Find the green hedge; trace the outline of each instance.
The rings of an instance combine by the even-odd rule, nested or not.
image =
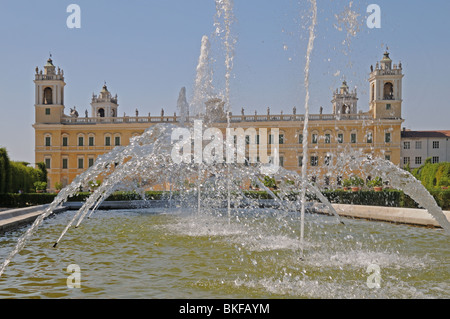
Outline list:
[[[414,208],[418,208],[418,204],[402,191],[385,189],[381,192],[367,191],[360,191],[356,192],[339,190],[328,190],[323,192],[323,195],[332,203],[376,206],[393,207]],[[450,190],[434,189],[436,190],[430,190],[430,194],[434,197],[438,205],[444,210],[450,210]],[[270,195],[264,191],[245,191],[244,194],[248,197],[256,199],[271,199]],[[292,193],[283,197],[286,199],[289,200],[297,200],[299,193]],[[307,194],[307,200],[318,200],[318,198],[310,194]],[[273,193],[279,194],[278,190]]]
[[[138,193],[134,192],[115,192],[106,199],[106,201],[120,201],[139,200],[143,199]],[[145,194],[147,200],[161,200],[166,192],[160,191],[146,191]],[[84,192],[82,193],[78,193],[72,197],[68,198],[68,202],[78,202],[88,200],[86,199],[93,194],[88,192]]]
[[[52,202],[56,196],[56,194],[36,193],[32,193],[14,194],[9,193],[5,194],[0,194],[0,207],[15,208],[33,206],[48,204]]]
[[[52,203],[55,198],[57,194],[45,193],[30,193],[16,194],[8,193],[6,194],[0,194],[0,207],[11,208],[16,208],[23,207],[34,206]],[[131,192],[116,192],[107,198],[107,201],[117,201],[136,200],[140,200],[141,198],[137,193]],[[87,192],[85,193],[78,193],[72,197],[68,198],[68,202],[82,202],[86,200],[92,194]],[[165,192],[153,191],[148,191],[146,194],[146,198],[150,200],[158,200],[162,198]]]
[[[431,190],[430,193],[435,199],[438,205],[444,210],[450,210],[450,189],[445,190],[441,189],[442,190],[435,189],[437,190]]]
[[[401,191],[395,190],[385,190],[381,192],[365,191],[352,192],[350,191],[334,190],[323,192],[324,196],[332,203],[376,206],[395,207],[415,208],[419,206],[408,196]],[[6,207],[11,208],[33,206],[52,203],[57,194],[37,193],[31,193],[29,194],[0,194],[0,207]],[[431,190],[430,192],[440,207],[445,210],[450,210],[450,190]],[[134,192],[116,192],[109,197],[107,201],[141,200],[141,196]],[[159,200],[164,198],[168,198],[170,192],[156,191],[149,191],[145,193],[148,200]],[[271,199],[270,195],[264,191],[243,191],[247,197],[255,199]],[[69,198],[68,201],[73,202],[85,201],[92,193],[78,193],[74,196]],[[299,194],[296,192],[284,197],[289,200],[296,200]],[[314,196],[308,195],[307,200],[317,200]],[[177,196],[176,191],[172,195]],[[276,190],[274,193],[279,194]]]
[[[323,193],[326,198],[332,203],[347,204],[362,205],[379,206],[390,207],[394,207],[417,208],[418,206],[409,196],[405,195],[402,191],[394,190],[385,190],[381,192],[367,191],[360,191],[356,192],[348,191],[334,190],[336,191],[327,191]]]

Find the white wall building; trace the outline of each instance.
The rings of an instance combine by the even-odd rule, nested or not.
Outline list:
[[[403,168],[409,163],[410,168],[417,168],[424,164],[427,158],[431,158],[432,163],[450,162],[450,130],[442,131],[417,131],[403,130],[401,134],[401,167]]]

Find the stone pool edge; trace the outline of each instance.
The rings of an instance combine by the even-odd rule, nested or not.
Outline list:
[[[337,213],[342,217],[348,218],[387,222],[399,224],[405,224],[415,226],[419,226],[431,228],[441,228],[438,222],[424,209],[400,208],[390,207],[368,206],[358,205],[336,204],[332,204]],[[322,206],[318,207],[314,207],[312,211],[322,214],[328,214],[328,208]],[[450,221],[450,211],[443,211],[448,221]]]

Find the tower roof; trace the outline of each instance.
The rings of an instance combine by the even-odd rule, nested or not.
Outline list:
[[[340,94],[347,94],[349,92],[349,88],[347,84],[346,80],[344,80],[340,88]]]
[[[47,61],[46,65],[45,66],[49,67],[53,67],[54,66],[53,63],[52,59],[50,57]]]
[[[389,55],[389,52],[387,51],[385,51],[383,58],[381,61],[383,62],[392,61],[392,60]]]

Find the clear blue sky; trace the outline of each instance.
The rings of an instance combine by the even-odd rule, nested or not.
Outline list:
[[[111,92],[119,96],[119,114],[133,114],[137,107],[142,114],[158,114],[163,106],[169,115],[175,111],[179,91],[184,85],[191,98],[202,35],[211,36],[214,30],[215,5],[213,0],[134,0],[130,1],[102,0],[43,0],[37,1],[1,0],[0,5],[0,98],[0,147],[6,147],[12,160],[34,161],[34,134],[32,126],[34,119],[34,70],[36,66],[42,67],[52,52],[54,64],[65,70],[66,88],[65,92],[66,112],[75,105],[82,115],[85,109],[90,110],[90,99],[93,92],[98,93],[105,80]],[[350,50],[341,42],[348,36],[334,27],[337,21],[334,15],[343,11],[351,1],[319,0],[317,35],[311,68],[311,113],[317,113],[321,105],[326,112],[331,112],[332,91],[339,86],[344,76],[351,86],[358,86],[359,110],[368,111],[368,74],[370,65],[380,60],[387,44],[395,63],[402,62],[405,73],[403,115],[406,127],[417,130],[450,129],[450,105],[448,94],[450,87],[450,32],[450,1],[384,0],[354,1],[351,9],[360,14],[360,31],[351,40]],[[264,113],[269,105],[274,112],[290,112],[295,104],[299,113],[304,111],[303,70],[307,36],[307,20],[302,18],[308,13],[309,2],[289,0],[234,0],[236,22],[232,28],[237,41],[231,89],[231,102],[234,113],[239,113],[242,107],[248,112]],[[369,29],[365,24],[366,8],[372,2],[382,7],[382,29]],[[212,42],[215,61],[215,86],[223,90],[223,57],[218,40]],[[67,6],[73,2],[81,7],[81,29],[67,29]]]

